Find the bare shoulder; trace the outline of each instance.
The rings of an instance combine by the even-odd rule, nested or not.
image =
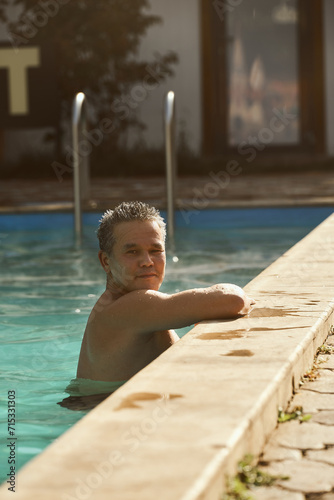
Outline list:
[[[109,291],[104,292],[93,308],[96,312],[108,315],[115,315],[116,311],[121,311],[130,307],[142,307],[149,306],[152,299],[155,301],[162,301],[169,296],[168,295],[154,290],[146,289],[142,289],[129,292],[119,298],[113,299]]]
[[[154,297],[155,306],[157,300],[162,300],[165,295],[159,292],[151,290],[136,290],[128,293],[116,299],[113,298],[110,292],[104,292],[94,306],[90,315],[87,325],[87,333],[94,334],[94,338],[103,337],[107,337],[109,342],[119,336],[131,335],[138,333],[153,333],[154,329],[148,328],[144,319],[150,315],[150,309],[152,309],[151,300]]]
[[[169,295],[155,290],[147,289],[141,289],[135,290],[130,292],[126,294],[114,301],[112,305],[117,307],[123,307],[131,305],[135,306],[137,305],[142,306],[149,305],[151,300],[158,301],[162,301],[169,297]]]
[[[114,300],[110,300],[109,302],[102,301],[101,304],[97,304],[95,309],[101,315],[101,319],[105,319],[110,324],[112,324],[119,328],[126,328],[127,324],[132,325],[134,321],[143,321],[149,316],[151,316],[153,311],[156,307],[161,305],[168,299],[169,295],[157,291],[144,289],[132,291]]]

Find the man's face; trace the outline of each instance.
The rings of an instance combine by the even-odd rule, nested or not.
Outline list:
[[[104,253],[104,261],[108,268],[101,262],[106,271],[110,270],[112,279],[112,284],[126,292],[142,289],[158,290],[162,283],[164,277],[166,260],[164,242],[160,227],[156,221],[134,221],[120,223],[114,228],[115,243],[110,256],[108,256]]]

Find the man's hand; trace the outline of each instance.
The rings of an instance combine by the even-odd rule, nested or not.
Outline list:
[[[253,305],[255,304],[255,300],[250,297],[246,295],[242,288],[236,285],[232,284],[219,284],[211,286],[210,288],[218,290],[218,293],[221,292],[226,295],[229,295],[230,297],[234,297],[235,307],[236,307],[235,314],[238,315],[244,315],[248,314],[251,310]]]

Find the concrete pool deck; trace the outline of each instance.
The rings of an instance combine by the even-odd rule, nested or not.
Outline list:
[[[272,173],[253,175],[242,173],[234,176],[218,171],[203,176],[179,177],[176,186],[176,206],[180,208],[194,208],[198,209],[220,207],[234,207],[313,206],[334,206],[334,177],[331,170],[294,172],[290,172],[285,169],[280,173]],[[60,183],[56,177],[47,180],[37,179],[20,179],[0,180],[0,213],[43,211],[54,211],[73,210],[73,184],[70,175],[66,174]],[[122,201],[139,199],[161,208],[166,208],[165,177],[144,177],[92,178],[89,200],[84,205],[84,209],[100,211],[111,208]]]
[[[258,457],[277,423],[278,407],[286,408],[294,390],[298,388],[301,377],[312,365],[317,348],[324,342],[334,322],[334,215],[332,215],[247,285],[244,289],[257,300],[256,306],[248,316],[234,320],[201,322],[173,346],[87,415],[20,471],[16,480],[16,499],[80,500],[116,498],[120,500],[218,500],[223,492],[226,476],[234,473],[238,461],[248,452]],[[11,498],[6,484],[0,488],[0,498]]]

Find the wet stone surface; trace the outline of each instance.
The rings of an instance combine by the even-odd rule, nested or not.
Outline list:
[[[282,490],[281,488],[273,486],[274,487],[265,487],[257,488],[256,493],[256,500],[268,500],[270,497],[270,500],[306,500],[303,494],[298,492],[294,492],[286,490]]]
[[[308,422],[304,422],[302,423],[297,420],[292,420],[280,425],[274,434],[271,439],[272,444],[275,446],[294,449],[298,449],[304,451],[310,449],[323,449],[326,445],[330,445],[334,446],[334,426],[329,427],[316,423],[312,422],[313,418]]]
[[[309,413],[312,417],[307,421],[302,422],[297,419],[278,424],[278,426],[271,436],[260,458],[258,466],[262,471],[275,476],[285,477],[285,479],[278,479],[273,486],[265,487],[257,487],[251,492],[255,500],[334,500],[334,357],[334,353],[319,355],[317,361],[319,375],[314,381],[305,381],[291,402],[287,411],[291,412],[297,407],[302,407],[304,415]],[[334,335],[330,335],[325,344],[329,346],[334,346]]]
[[[329,369],[333,370],[334,368],[334,356],[330,356],[326,355],[327,356],[321,356],[321,359],[323,363],[326,363],[326,368]],[[320,367],[322,368],[322,364]]]
[[[308,385],[304,385],[304,390],[308,390],[325,394],[334,394],[334,369],[324,369],[325,363],[322,365],[321,376],[312,382]]]
[[[306,457],[309,459],[313,460],[317,460],[328,463],[329,464],[334,466],[334,447],[331,447],[324,450],[321,450],[317,451],[311,450],[306,452]]]
[[[304,494],[313,493],[331,492],[334,487],[334,480],[333,467],[325,463],[318,461],[312,461],[306,458],[304,459],[295,461],[289,460],[278,462],[273,462],[268,466],[264,467],[264,470],[271,475],[287,477],[290,478],[286,480],[282,479],[277,481],[277,485],[287,490],[299,492]]]
[[[324,410],[313,416],[313,421],[318,423],[327,425],[334,426],[334,412],[333,410],[327,411],[328,410]]]
[[[210,174],[185,176],[178,176],[176,187],[176,206],[188,209],[193,206],[198,210],[198,200],[202,198],[206,207],[220,206],[259,206],[334,205],[334,179],[330,169],[322,170],[316,169],[293,173],[286,169],[277,173],[270,172],[249,175],[245,172],[232,178],[227,189],[218,189],[217,196],[213,197],[206,195],[208,184],[212,184],[213,180]],[[128,176],[130,175],[97,178],[91,175],[89,199],[84,205],[85,209],[102,211],[108,208],[112,208],[120,202],[138,199],[152,204],[160,208],[166,207],[166,183],[164,174],[157,176]],[[51,175],[50,179],[2,179],[0,185],[0,210],[22,209],[26,206],[34,205],[37,210],[39,204],[54,204],[53,209],[57,209],[57,204],[73,203],[73,186],[71,176],[67,171],[61,175],[57,174]],[[217,165],[217,172],[221,167]],[[47,209],[44,205],[43,210]]]
[[[319,500],[317,499],[321,498],[321,500],[334,500],[334,492],[326,494],[320,496],[319,498],[319,495],[311,495],[307,497],[307,500]]]
[[[334,410],[334,394],[323,394],[301,389],[299,393],[294,396],[293,404],[296,406],[301,406],[305,413],[316,413],[322,410]]]

